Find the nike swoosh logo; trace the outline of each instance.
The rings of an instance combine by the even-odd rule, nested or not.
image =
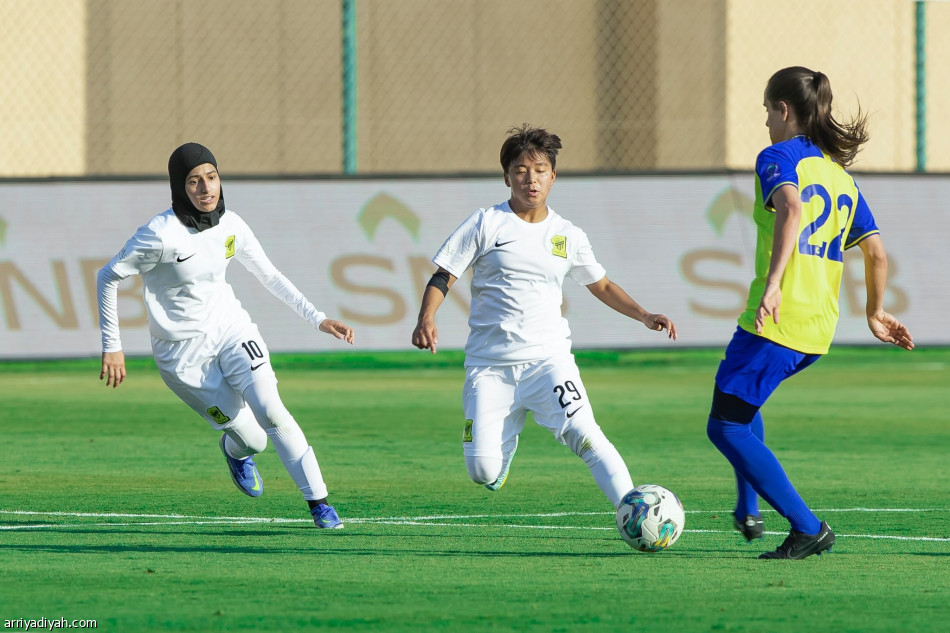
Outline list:
[[[571,412],[568,412],[566,415],[567,418],[572,418],[576,413],[582,409],[584,405],[582,405],[578,407],[578,408]]]
[[[495,248],[499,248],[500,247],[511,243],[517,240],[511,240],[503,242],[500,242],[496,240],[495,244]]]
[[[259,368],[266,364],[267,363],[261,363],[257,365],[253,365],[250,367],[251,371],[254,371]]]
[[[177,257],[177,262],[181,263],[189,259],[195,255],[195,253],[192,253],[192,254],[188,256],[183,258],[180,256]]]
[[[257,472],[254,473],[255,477],[255,483],[253,487],[252,488],[253,491],[257,491],[261,489],[261,480]]]

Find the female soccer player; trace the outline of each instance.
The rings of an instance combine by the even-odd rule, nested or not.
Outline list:
[[[510,201],[473,212],[447,239],[432,260],[439,267],[426,288],[412,342],[416,347],[436,352],[438,335],[434,316],[452,285],[470,266],[473,270],[470,333],[465,348],[466,377],[463,395],[466,422],[463,438],[464,456],[471,480],[496,491],[505,483],[529,409],[537,423],[551,431],[556,438],[584,460],[601,490],[616,508],[624,494],[634,488],[624,461],[598,425],[572,354],[568,322],[561,316],[562,286],[566,276],[583,285],[608,306],[656,331],[666,329],[670,338],[677,338],[674,323],[664,315],[648,313],[606,276],[604,268],[596,261],[586,234],[547,206],[546,200],[556,177],[556,156],[562,145],[558,136],[526,125],[511,130],[500,151],[505,183],[511,189]]]
[[[117,318],[117,284],[130,275],[141,273],[154,359],[167,386],[222,434],[219,444],[236,486],[246,494],[257,498],[264,488],[252,455],[264,450],[269,436],[280,458],[308,504],[317,528],[343,528],[343,523],[327,499],[327,489],[313,451],[297,422],[281,402],[267,347],[258,330],[224,278],[228,264],[236,259],[268,289],[318,329],[352,345],[354,331],[342,322],[328,319],[272,264],[247,224],[234,211],[226,210],[216,160],[208,148],[191,142],[174,150],[168,164],[173,206],[141,226],[116,256],[98,273],[98,297],[103,349],[100,378],[115,389],[127,377]]]
[[[843,271],[843,250],[859,245],[864,255],[867,295],[866,314],[869,328],[876,338],[909,350],[914,346],[909,330],[883,308],[887,268],[886,252],[872,213],[851,176],[845,170],[867,139],[866,118],[860,114],[849,123],[839,123],[831,115],[832,91],[826,75],[801,67],[789,67],[775,73],[767,83],[764,101],[771,145],[760,153],[756,162],[756,199],[753,216],[758,228],[755,270],[746,308],[718,369],[707,431],[708,437],[730,462],[736,471],[738,497],[734,517],[736,527],[749,541],[763,536],[763,524],[758,509],[758,494],[792,524],[790,534],[776,550],[764,553],[759,558],[798,559],[830,550],[836,537],[830,527],[813,514],[790,482],[781,465],[763,441],[763,423],[759,410],[780,382],[809,366],[829,350],[838,317],[838,294]]]

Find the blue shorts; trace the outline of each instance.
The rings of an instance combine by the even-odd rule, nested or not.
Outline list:
[[[782,381],[808,367],[820,358],[820,354],[807,354],[790,349],[763,337],[748,332],[738,327],[717,370],[715,382],[720,391],[736,396],[747,402],[756,406],[762,406]]]

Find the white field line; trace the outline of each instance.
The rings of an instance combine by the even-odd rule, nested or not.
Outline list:
[[[115,513],[98,513],[51,511],[7,510],[0,509],[0,515],[62,516],[100,518],[144,518],[167,519],[197,519],[256,522],[309,522],[309,519],[236,516],[214,517],[207,517],[196,515],[171,514]],[[479,514],[447,515],[425,515],[413,517],[383,517],[359,519],[347,519],[352,522],[378,522],[382,521],[437,520],[498,518],[510,517],[515,518],[551,518],[575,516],[608,516],[611,512],[557,512],[555,513]],[[950,512],[950,508],[875,508],[856,507],[852,508],[814,509],[816,513],[872,512],[879,513],[892,512],[903,513]],[[731,510],[685,510],[685,514],[700,514],[721,515],[728,514]],[[775,512],[770,509],[762,509],[763,513]]]
[[[43,523],[16,525],[0,525],[0,531],[60,529],[64,528],[168,526],[177,525],[248,525],[270,523],[310,523],[311,519],[271,517],[204,517],[195,515],[63,512],[52,512],[17,510],[0,510],[0,515],[50,517],[116,518],[129,519],[160,519],[151,521],[80,523],[65,524]],[[607,512],[560,512],[556,513],[440,515],[409,517],[347,518],[345,522],[353,524],[375,524],[436,527],[495,528],[555,530],[614,531],[614,526],[568,526],[513,523],[463,523],[459,520],[511,518],[521,519],[540,518],[558,518],[576,516],[612,516]],[[895,512],[912,513],[949,511],[942,508],[841,508],[815,510],[819,513],[874,512]],[[950,542],[950,538],[934,537],[913,537],[894,535],[855,534],[837,534],[842,537],[927,542]],[[731,530],[703,530],[685,529],[686,533],[731,533]],[[727,515],[729,511],[714,511],[694,510],[687,513]],[[782,536],[785,532],[766,532],[766,534]]]

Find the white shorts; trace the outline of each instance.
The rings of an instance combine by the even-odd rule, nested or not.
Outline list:
[[[476,457],[497,456],[501,454],[501,447],[522,432],[528,410],[538,424],[548,429],[562,444],[566,443],[563,437],[568,429],[595,424],[593,411],[573,356],[568,355],[526,364],[467,368],[463,396],[463,404],[466,421],[463,437],[464,455]]]
[[[269,352],[255,324],[248,323],[219,334],[209,334],[181,341],[169,341],[152,338],[152,348],[156,364],[165,383],[178,397],[206,419],[214,429],[223,429],[236,417],[238,412],[246,405],[243,396],[245,389],[253,383],[262,380],[276,381],[276,376],[270,363]]]

